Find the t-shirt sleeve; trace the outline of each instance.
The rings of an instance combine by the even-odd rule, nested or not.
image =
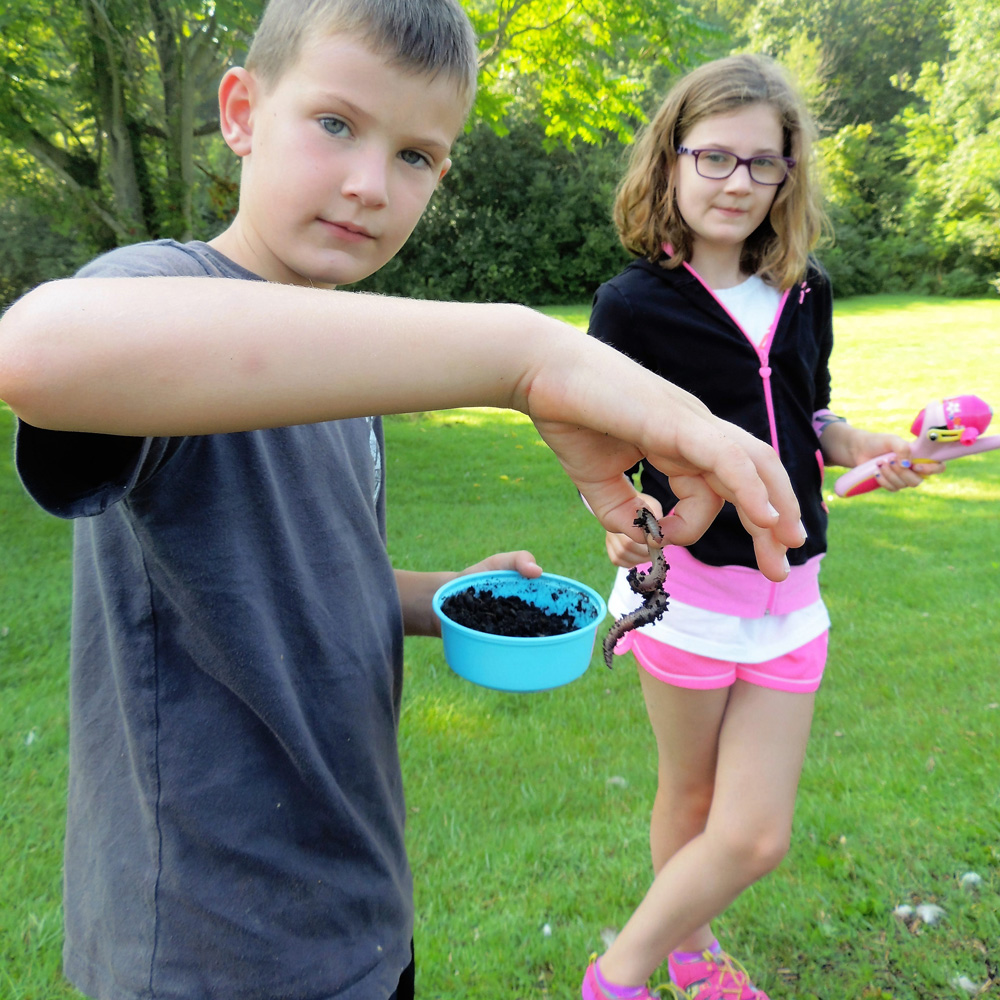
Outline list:
[[[45,430],[19,420],[15,442],[15,462],[22,484],[37,504],[49,513],[65,518],[97,515],[126,497],[137,484],[147,479],[169,457],[175,443],[172,439],[131,437]]]

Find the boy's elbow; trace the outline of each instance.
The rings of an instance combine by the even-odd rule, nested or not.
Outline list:
[[[29,423],[45,426],[45,400],[52,395],[52,381],[60,366],[53,354],[55,343],[54,333],[59,329],[57,304],[67,292],[68,278],[39,286],[15,302],[0,318],[0,400],[6,403],[17,416]]]

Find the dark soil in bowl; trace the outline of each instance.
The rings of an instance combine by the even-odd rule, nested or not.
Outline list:
[[[570,611],[560,613],[543,609],[517,596],[509,595],[495,595],[491,589],[477,590],[472,586],[446,597],[441,606],[442,610],[452,621],[471,629],[490,634],[513,637],[539,637],[560,635],[575,631],[582,627],[578,621],[584,620],[591,609],[588,601],[582,596],[574,607],[579,619]]]

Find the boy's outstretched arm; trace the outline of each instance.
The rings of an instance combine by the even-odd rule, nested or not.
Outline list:
[[[754,540],[759,566],[772,580],[785,577],[784,548],[802,543],[798,506],[785,474],[771,448],[711,414],[696,398],[652,374],[614,350],[560,322],[519,306],[430,302],[235,280],[177,277],[68,279],[43,285],[12,306],[0,322],[0,395],[24,421],[45,428],[138,436],[218,433],[383,413],[482,405],[516,408],[528,413],[606,529],[639,535],[634,524],[636,491],[621,473],[644,455],[669,476],[682,500],[665,532],[671,542],[691,542],[708,526],[724,499],[733,500]]]

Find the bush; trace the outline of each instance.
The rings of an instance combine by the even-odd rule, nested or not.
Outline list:
[[[823,170],[827,207],[835,234],[834,244],[819,253],[839,296],[907,292],[951,296],[984,296],[997,286],[1000,252],[994,221],[995,209],[985,202],[953,213],[962,217],[957,222],[943,211],[944,193],[909,171],[908,132],[899,121],[876,130],[871,124],[849,125],[819,143],[818,151]]]
[[[388,294],[466,301],[505,301],[539,305],[577,302],[589,299],[597,285],[619,271],[629,258],[620,245],[610,218],[615,186],[623,166],[620,145],[544,151],[542,127],[523,123],[501,138],[482,125],[459,139],[454,154],[454,166],[443,181],[422,221],[400,254],[382,270],[354,287]]]
[[[32,288],[45,281],[70,275],[100,250],[85,234],[80,233],[72,221],[58,217],[59,205],[55,214],[28,199],[14,197],[0,201],[0,215],[3,219],[3,229],[0,241],[0,312]]]

